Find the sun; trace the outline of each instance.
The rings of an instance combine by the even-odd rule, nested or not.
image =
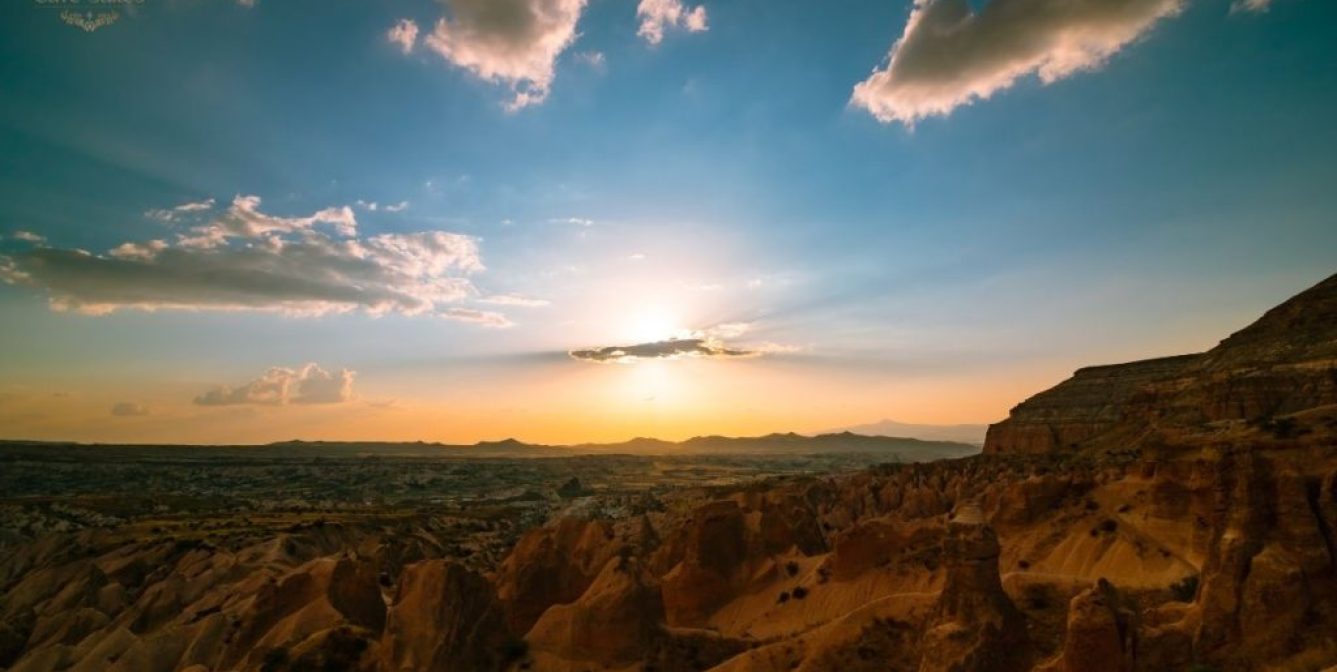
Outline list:
[[[636,311],[631,314],[620,331],[619,337],[626,341],[626,345],[658,342],[682,337],[687,331],[683,326],[677,312],[665,307],[648,307]]]

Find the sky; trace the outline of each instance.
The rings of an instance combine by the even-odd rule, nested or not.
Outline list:
[[[0,438],[118,442],[251,443],[292,439],[571,442],[820,431],[881,420],[937,424],[988,422],[1082,366],[1204,350],[1283,300],[1337,271],[1337,4],[1316,0],[880,0],[820,4],[774,0],[391,0],[368,2],[151,0],[74,8],[16,0],[0,8]]]

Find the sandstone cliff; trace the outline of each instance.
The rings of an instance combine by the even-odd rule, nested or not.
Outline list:
[[[1259,320],[1222,341],[1206,353],[1079,369],[1071,378],[1018,404],[1006,419],[989,427],[984,450],[987,454],[1073,450],[1088,446],[1126,446],[1161,428],[1235,420],[1263,421],[1337,403],[1337,274],[1267,312]]]

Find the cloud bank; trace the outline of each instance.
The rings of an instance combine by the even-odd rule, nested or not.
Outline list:
[[[683,28],[690,32],[703,32],[708,30],[706,7],[699,5],[690,9],[680,0],[641,0],[637,9],[637,16],[640,21],[638,35],[651,44],[658,44],[663,40],[666,29]]]
[[[352,387],[356,373],[344,368],[333,374],[313,363],[309,363],[299,368],[273,367],[260,377],[238,387],[218,386],[196,397],[193,403],[204,406],[252,405],[335,404],[350,401],[354,398]]]
[[[902,36],[893,44],[885,64],[854,87],[851,103],[865,109],[883,123],[900,122],[908,126],[925,117],[946,115],[956,108],[983,99],[1012,86],[1021,78],[1035,74],[1044,84],[1052,83],[1078,72],[1099,68],[1114,54],[1151,29],[1161,19],[1179,13],[1187,0],[990,0],[976,13],[968,0],[916,0]],[[1265,5],[1267,0],[1244,0]]]
[[[245,310],[311,315],[360,311],[370,314],[432,315],[475,322],[499,322],[454,312],[452,304],[479,294],[468,276],[484,269],[475,238],[441,231],[360,236],[350,207],[328,208],[304,217],[281,217],[262,212],[258,196],[237,196],[228,209],[204,223],[177,234],[175,239],[125,243],[103,254],[38,245],[0,257],[0,282],[30,286],[46,292],[54,309],[101,315],[123,309]]]
[[[556,59],[578,38],[576,27],[587,0],[445,0],[450,16],[437,21],[433,30],[421,40],[425,46],[452,64],[488,81],[503,83],[511,87],[513,98],[506,106],[511,112],[541,102],[547,98],[553,79]]]

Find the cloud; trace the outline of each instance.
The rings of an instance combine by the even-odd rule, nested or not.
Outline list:
[[[416,43],[419,30],[418,25],[412,19],[401,19],[387,31],[387,37],[388,41],[398,46],[403,54],[409,54],[413,49]]]
[[[590,227],[595,224],[594,220],[586,218],[570,217],[565,218],[555,218],[548,220],[549,223],[558,224],[567,224],[584,227]]]
[[[575,58],[589,67],[596,72],[603,73],[607,71],[607,60],[605,54],[599,51],[584,51],[575,55]]]
[[[45,237],[29,231],[23,230],[19,230],[14,233],[12,237],[17,240],[35,244],[46,243],[46,238]]]
[[[524,307],[542,307],[550,305],[549,301],[542,299],[531,298],[512,294],[504,294],[500,295],[493,295],[478,299],[479,303],[498,305]]]
[[[505,107],[511,112],[546,100],[553,80],[556,59],[578,38],[576,27],[587,0],[445,0],[451,15],[437,21],[432,32],[424,37],[423,44],[455,66],[465,69],[481,79],[510,85],[514,97]]]
[[[990,0],[976,13],[968,0],[916,0],[902,36],[893,44],[886,63],[854,87],[851,103],[865,109],[882,122],[900,122],[908,126],[925,117],[947,115],[957,107],[986,99],[1032,73],[1047,85],[1078,72],[1099,68],[1114,54],[1146,32],[1161,19],[1179,13],[1187,0]]]
[[[594,362],[628,362],[643,359],[673,359],[685,357],[744,357],[756,355],[753,351],[725,347],[720,341],[708,338],[680,338],[656,342],[622,346],[611,346],[582,350],[573,350],[568,354],[575,359]]]
[[[640,20],[638,35],[651,44],[658,44],[662,41],[666,29],[682,27],[690,32],[702,32],[708,30],[706,7],[699,5],[690,9],[680,0],[641,0],[637,9],[637,15]]]
[[[149,408],[143,404],[132,402],[118,402],[111,407],[110,412],[112,416],[121,417],[128,417],[145,416],[149,414]]]
[[[397,213],[407,209],[409,205],[408,201],[404,201],[394,204],[383,205],[375,201],[367,201],[359,199],[354,204],[360,209],[372,212],[382,210],[393,213]]]
[[[356,373],[343,368],[334,374],[313,363],[309,363],[299,368],[273,367],[260,377],[238,387],[218,386],[196,397],[193,403],[204,406],[257,405],[320,404],[335,404],[354,400],[353,385]]]
[[[501,313],[464,308],[451,308],[442,312],[442,316],[448,319],[470,323],[491,328],[508,328],[514,325],[506,316]]]
[[[152,209],[144,213],[146,217],[163,222],[175,222],[185,217],[198,214],[212,209],[216,203],[212,197],[201,201],[183,203],[172,208],[160,209]]]
[[[234,238],[263,238],[271,241],[282,235],[315,230],[316,225],[329,225],[339,236],[350,237],[356,234],[356,218],[351,208],[347,206],[326,208],[306,217],[280,217],[259,212],[261,197],[250,195],[238,195],[224,213],[207,224],[193,228],[194,235],[180,239],[181,246],[207,248],[219,246]]]
[[[1272,0],[1235,0],[1232,4],[1230,9],[1231,13],[1246,12],[1253,12],[1258,13],[1267,11],[1271,4]]]
[[[646,359],[678,359],[688,357],[713,358],[745,358],[801,352],[801,348],[769,342],[735,345],[730,343],[752,331],[754,323],[742,322],[729,322],[694,331],[682,331],[665,340],[624,346],[612,346],[570,351],[569,356],[575,359],[599,363],[628,363]]]
[[[53,308],[100,315],[123,309],[247,310],[307,315],[360,311],[370,314],[437,315],[460,320],[460,316],[445,312],[449,305],[479,294],[468,276],[484,269],[474,237],[439,231],[360,236],[350,207],[328,208],[306,217],[278,217],[259,211],[260,198],[239,195],[227,211],[178,235],[175,241],[127,242],[102,255],[75,249],[40,247],[0,256],[0,281],[34,287],[47,293]]]

